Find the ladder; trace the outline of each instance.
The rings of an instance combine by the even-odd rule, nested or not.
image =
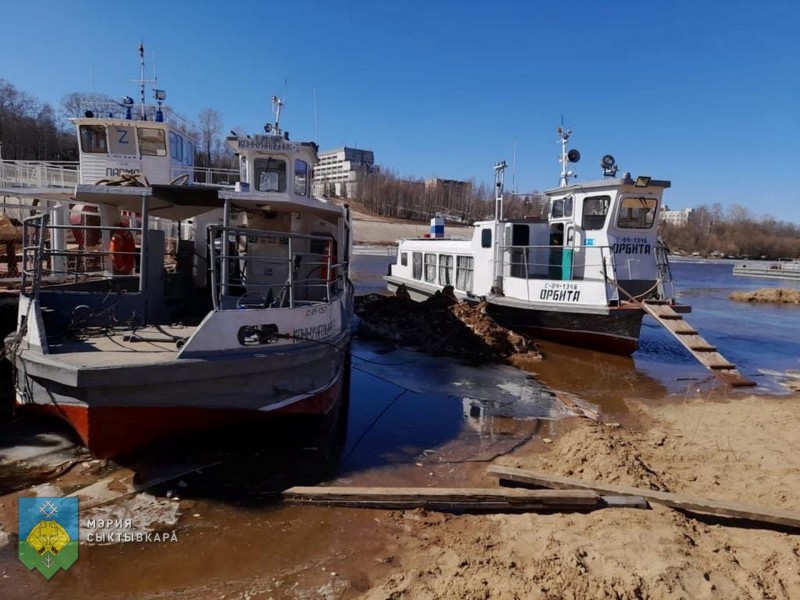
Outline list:
[[[735,365],[731,363],[722,355],[718,352],[716,347],[710,344],[677,312],[668,304],[662,301],[647,300],[639,303],[644,310],[653,317],[663,326],[703,365],[707,368],[719,379],[730,386],[741,387],[755,386],[756,383],[745,377],[737,370]]]

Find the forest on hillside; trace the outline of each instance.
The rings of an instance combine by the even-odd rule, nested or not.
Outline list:
[[[73,92],[62,96],[58,110],[16,87],[5,79],[0,79],[0,158],[7,160],[77,161],[77,139],[70,118],[80,116],[87,107],[102,115],[102,107],[120,103],[107,96],[93,93]],[[800,257],[800,226],[777,220],[770,216],[757,216],[738,204],[726,207],[718,204],[696,207],[687,225],[679,227],[663,223],[660,228],[661,237],[673,252],[771,259]],[[492,217],[494,213],[494,191],[491,185],[472,182],[454,189],[445,185],[426,186],[424,181],[400,177],[388,168],[377,167],[359,177],[357,199],[368,210],[384,216],[425,222],[439,214],[452,223],[468,223]],[[209,108],[199,114],[195,134],[198,144],[195,165],[216,168],[233,168],[236,159],[222,139],[223,118],[219,111]],[[545,196],[539,192],[505,193],[504,212],[505,217],[545,216]]]

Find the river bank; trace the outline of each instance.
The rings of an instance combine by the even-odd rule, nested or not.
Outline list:
[[[64,475],[48,477],[37,490],[43,495],[57,495],[101,482],[121,500],[100,506],[106,519],[134,518],[137,525],[175,532],[178,542],[81,545],[79,562],[49,581],[23,568],[17,557],[16,496],[34,494],[30,488],[0,495],[0,597],[121,598],[165,599],[218,598],[293,600],[520,598],[800,598],[800,535],[763,526],[711,519],[653,505],[653,509],[604,509],[588,514],[452,514],[434,511],[355,509],[285,505],[276,500],[274,491],[296,481],[316,451],[310,444],[294,442],[294,431],[250,436],[252,447],[243,453],[215,455],[221,440],[212,437],[202,453],[164,454],[173,462],[212,463],[207,469],[130,496],[124,496],[132,470],[99,461],[80,462]],[[759,381],[758,395],[717,389],[704,370],[674,348],[674,340],[661,338],[662,331],[648,324],[643,347],[631,360],[543,343],[544,358],[524,371],[469,367],[354,340],[348,439],[327,486],[497,487],[497,480],[486,475],[489,465],[520,467],[575,478],[658,489],[775,508],[800,510],[799,392],[770,393],[790,374],[800,383],[794,332],[796,308],[730,303],[728,290],[744,282],[733,281],[726,264],[710,270],[686,263],[675,267],[687,299],[697,310],[689,318]],[[377,256],[357,256],[356,292],[383,290],[385,248]],[[609,425],[569,416],[556,400],[563,396],[591,404]],[[377,221],[370,235],[386,244],[398,231],[396,223]],[[371,228],[356,220],[355,240]],[[51,454],[54,442],[42,439],[39,444]],[[142,525],[143,512],[156,518]],[[71,465],[69,454],[55,463]],[[0,454],[13,454],[0,443]],[[84,506],[83,521],[93,514]]]

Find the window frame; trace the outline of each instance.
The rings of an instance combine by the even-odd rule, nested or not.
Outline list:
[[[140,156],[147,156],[166,157],[168,152],[166,142],[165,130],[160,128],[150,127],[140,127],[135,128],[137,129],[137,139]]]
[[[438,254],[438,270],[439,284],[443,286],[454,285],[454,281],[453,277],[454,273],[453,266],[453,256],[448,254]]]
[[[641,196],[623,196],[619,202],[619,207],[617,212],[616,227],[620,229],[648,230],[653,228],[656,220],[655,218],[658,210],[659,202],[656,198]],[[625,204],[630,201],[638,201],[645,204],[652,205],[647,207],[631,207],[626,209]],[[641,211],[644,208],[644,217],[643,219],[638,216],[634,217],[632,211],[637,210]],[[623,213],[627,209],[628,217],[623,220]],[[643,220],[644,224],[641,224]]]
[[[465,255],[456,255],[456,270],[455,289],[468,293],[472,292],[474,280],[474,257]]]
[[[588,196],[584,198],[582,207],[581,226],[585,231],[598,231],[604,229],[610,211],[611,201],[611,195],[598,195],[596,196]],[[600,214],[595,212],[590,214],[587,211],[587,205],[589,201],[603,201],[604,211]],[[595,217],[594,218],[591,228],[587,222],[587,217]],[[602,222],[600,222],[596,217],[602,217]],[[596,226],[598,221],[600,226]]]
[[[101,125],[80,125],[80,136],[81,151],[85,153],[98,154],[108,154],[108,145],[107,130],[105,126]],[[102,136],[97,135],[102,131]],[[89,133],[88,137],[85,133]]]
[[[436,283],[437,267],[437,257],[436,253],[425,252],[424,255],[424,281],[428,283]]]

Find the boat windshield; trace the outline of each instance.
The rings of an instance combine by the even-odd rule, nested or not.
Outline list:
[[[653,198],[633,197],[627,197],[622,200],[617,222],[617,227],[625,229],[651,229],[655,221],[656,210],[658,206],[658,200]]]

